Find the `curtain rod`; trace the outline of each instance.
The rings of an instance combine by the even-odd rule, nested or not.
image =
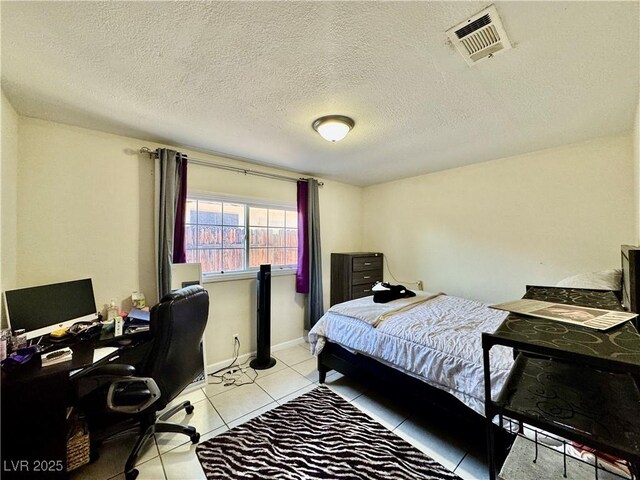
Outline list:
[[[308,181],[304,178],[294,178],[283,175],[275,174],[237,167],[229,165],[217,163],[211,161],[192,158],[187,156],[189,163],[204,166],[241,173],[247,175],[251,175],[279,180],[292,182],[303,181]],[[156,151],[151,149],[148,147],[141,147],[140,153],[148,154],[151,157],[157,157]],[[324,182],[318,182],[318,186],[323,186]],[[233,160],[238,160],[231,157],[227,157]]]

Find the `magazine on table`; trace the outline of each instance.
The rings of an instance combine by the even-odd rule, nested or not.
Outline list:
[[[634,318],[637,317],[637,314],[623,311],[614,311],[581,306],[572,305],[533,300],[522,299],[515,301],[492,305],[491,308],[497,309],[530,316],[559,321],[587,327],[598,330],[607,330]]]

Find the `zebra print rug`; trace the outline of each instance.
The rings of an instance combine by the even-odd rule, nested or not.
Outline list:
[[[460,479],[455,474],[425,455],[369,417],[324,386],[320,386],[314,390],[199,445],[196,450],[199,460],[208,479],[297,480],[325,479],[376,480]]]

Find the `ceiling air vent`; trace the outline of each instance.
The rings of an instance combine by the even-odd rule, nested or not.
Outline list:
[[[452,28],[446,31],[449,38],[470,66],[497,53],[511,48],[511,44],[502,25],[501,21],[495,6],[492,5]]]

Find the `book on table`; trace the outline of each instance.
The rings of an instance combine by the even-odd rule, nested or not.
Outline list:
[[[607,310],[603,309],[533,300],[523,299],[489,306],[492,308],[529,316],[541,318],[579,325],[598,330],[607,330],[634,318],[638,314],[622,311]]]

